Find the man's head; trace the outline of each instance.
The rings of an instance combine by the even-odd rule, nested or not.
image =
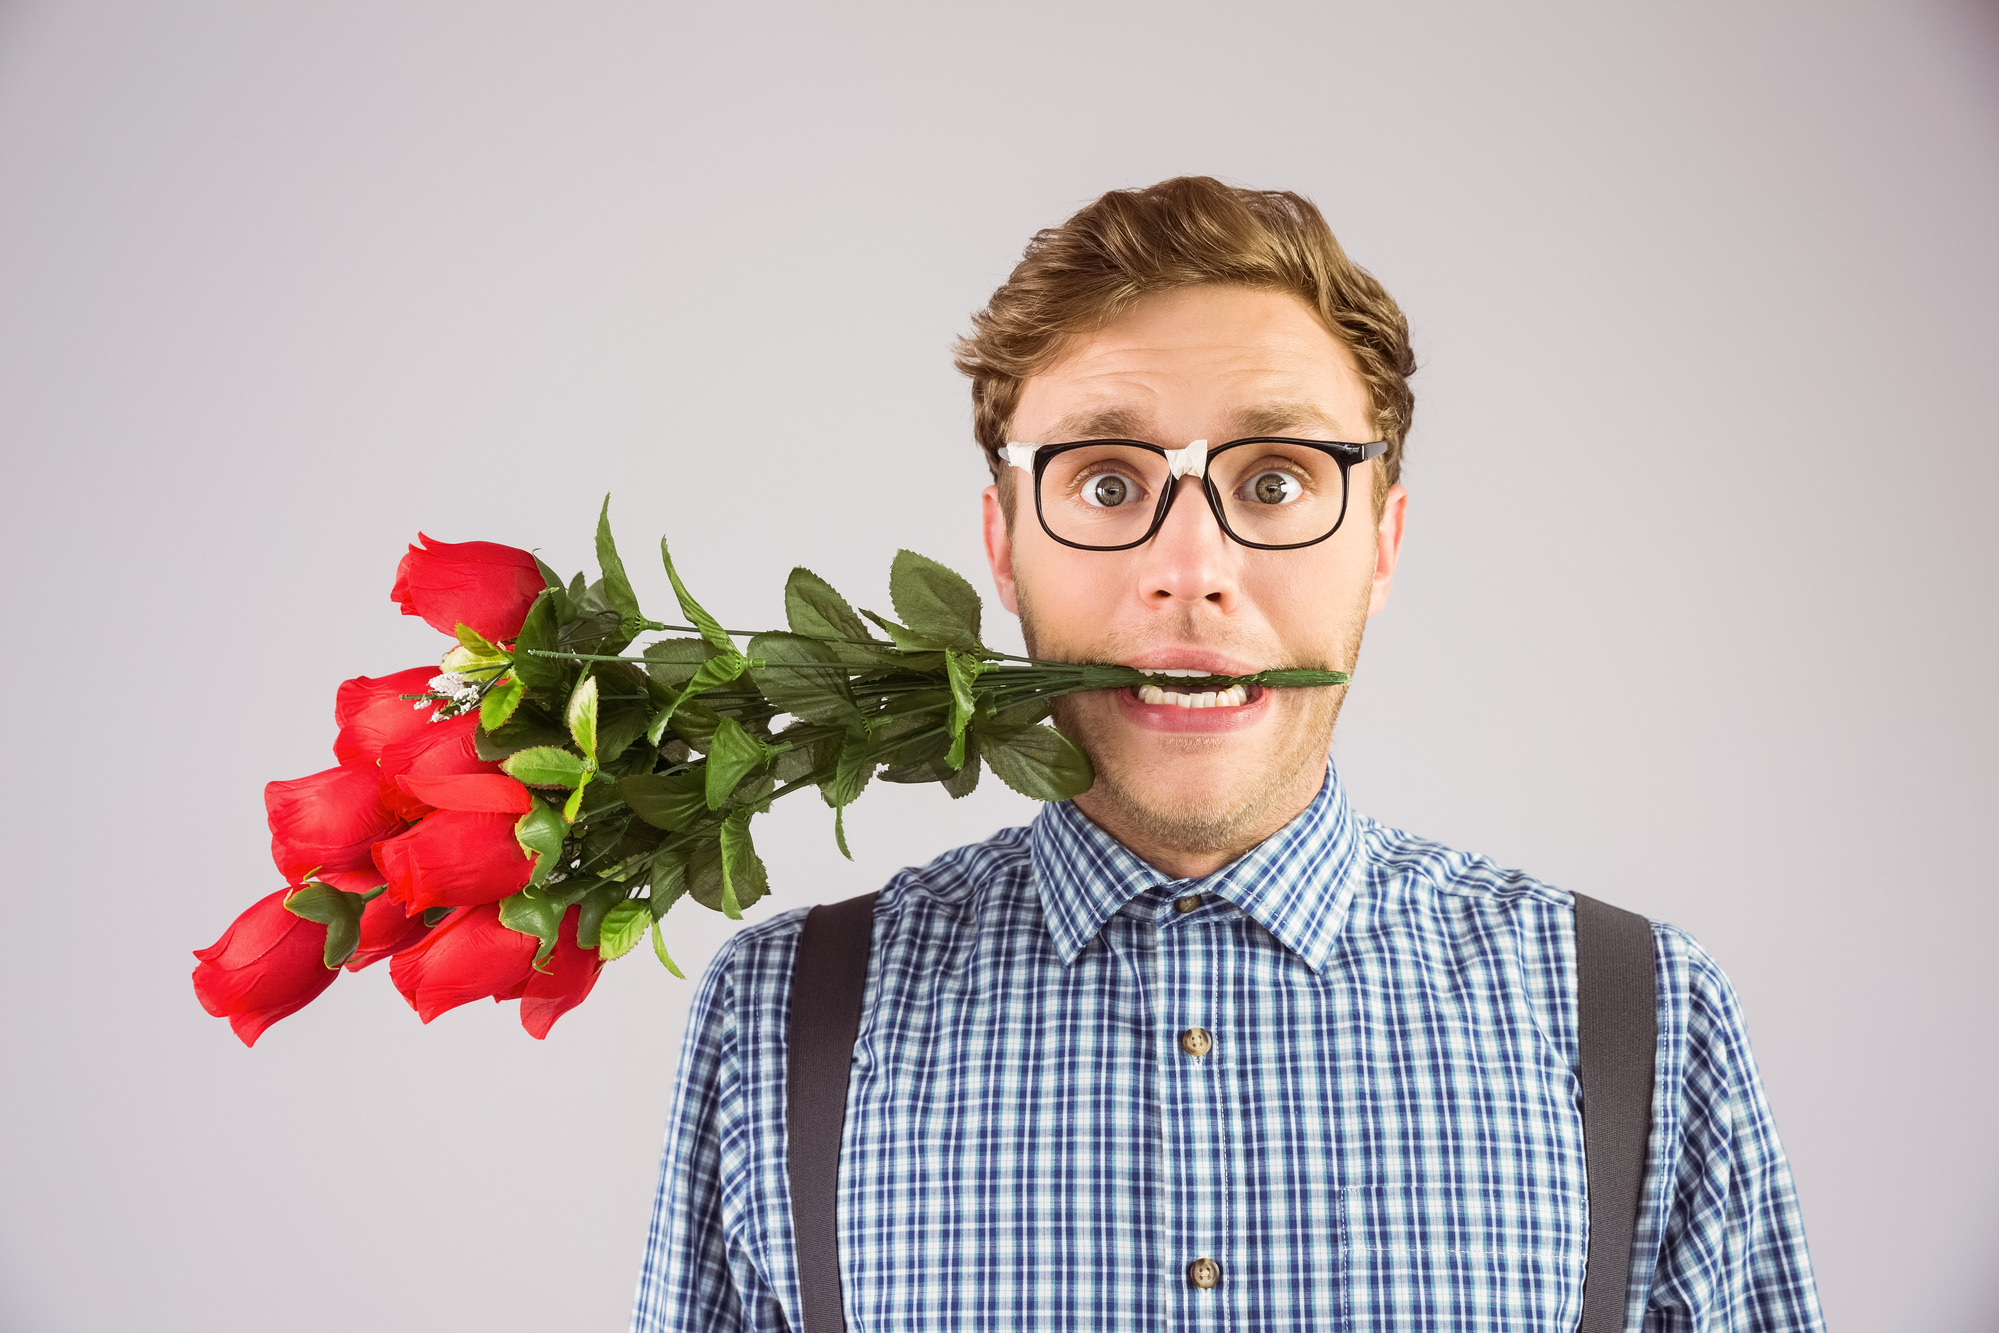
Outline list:
[[[1414,370],[1403,316],[1375,281],[1347,259],[1316,210],[1297,195],[1244,191],[1198,177],[1107,195],[1035,241],[959,348],[959,367],[973,377],[976,427],[997,481],[986,493],[986,545],[1002,600],[1021,616],[1030,651],[1038,656],[1234,675],[1287,665],[1352,670],[1366,619],[1384,603],[1399,547],[1405,497],[1396,479],[1413,402],[1405,378]],[[1344,689],[1267,691],[1194,709],[1118,691],[1066,698],[1056,721],[1091,754],[1099,777],[1078,806],[1164,869],[1187,875],[1220,865],[1288,821],[1315,793]],[[1004,446],[1013,440],[1047,446],[1115,436],[1177,450],[1198,439],[1215,446],[1254,435],[1388,445],[1381,458],[1352,464],[1345,517],[1327,540],[1287,550],[1254,549],[1223,534],[1193,473],[1158,486],[1178,488],[1162,527],[1145,543],[1122,551],[1082,550],[1055,540],[1038,515],[1032,474],[1009,464]],[[1251,511],[1260,498],[1285,502],[1306,483],[1281,450],[1246,444],[1211,471]],[[1114,481],[1115,498],[1152,507],[1143,477]]]

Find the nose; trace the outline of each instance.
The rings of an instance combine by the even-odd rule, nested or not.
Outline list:
[[[1225,611],[1232,609],[1239,594],[1233,545],[1222,531],[1206,501],[1200,478],[1189,474],[1175,480],[1175,491],[1165,521],[1149,543],[1142,548],[1139,574],[1141,598],[1161,609],[1207,604]]]

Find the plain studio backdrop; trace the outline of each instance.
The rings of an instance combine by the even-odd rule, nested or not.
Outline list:
[[[641,948],[539,1044],[490,1003],[421,1026],[379,968],[349,976],[247,1051],[193,999],[190,955],[278,882],[268,858],[261,785],[329,766],[334,686],[434,659],[443,641],[386,599],[403,542],[428,534],[536,547],[564,573],[583,567],[605,493],[651,614],[671,607],[653,544],[666,533],[695,592],[732,625],[776,625],[794,563],[880,609],[896,547],[932,554],[989,588],[976,528],[982,472],[948,348],[1029,238],[1103,190],[1191,172],[1306,193],[1408,311],[1422,365],[1409,459],[1410,534],[1392,605],[1372,626],[1334,752],[1360,809],[1690,929],[1721,961],[1742,995],[1835,1327],[1958,1331],[1999,1327],[1994,934],[1994,366],[1999,357],[1999,38],[1990,9],[1910,0],[1613,6],[1578,1],[1522,5],[19,4],[0,6],[0,417],[6,540],[7,861],[0,1135],[0,1324],[10,1330],[612,1330],[627,1318],[689,996]],[[851,814],[849,864],[816,797],[788,802],[758,828],[776,889],[750,918],[878,887],[890,873],[1034,813],[990,778],[970,798],[876,786]],[[697,973],[732,926],[687,902],[666,920],[678,959]]]

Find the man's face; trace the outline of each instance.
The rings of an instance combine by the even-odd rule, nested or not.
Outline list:
[[[1215,521],[1195,476],[1185,476],[1165,524],[1146,545],[1115,552],[1078,550],[1052,541],[1036,519],[1029,473],[1015,470],[1015,520],[1008,525],[994,487],[985,496],[985,536],[1001,601],[1020,616],[1031,655],[1240,676],[1275,666],[1353,669],[1365,620],[1384,604],[1399,547],[1406,496],[1394,486],[1378,521],[1372,505],[1373,461],[1353,467],[1346,519],[1328,541],[1294,550],[1256,550],[1229,540]],[[1011,438],[1048,445],[1105,436],[1141,440],[1167,448],[1263,435],[1357,442],[1373,440],[1368,394],[1349,353],[1295,296],[1209,285],[1145,298],[1119,319],[1068,348],[1058,362],[1023,385]],[[1344,688],[1252,691],[1246,702],[1194,708],[1142,700],[1136,691],[1096,691],[1060,700],[1056,720],[1092,756],[1098,781],[1076,804],[1109,829],[1169,852],[1234,855],[1281,826],[1316,793]]]

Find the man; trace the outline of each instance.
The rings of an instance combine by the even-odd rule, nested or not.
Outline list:
[[[1066,697],[1055,720],[1094,760],[1093,789],[1017,828],[899,875],[879,895],[839,1171],[839,1268],[848,1329],[1225,1329],[1563,1330],[1577,1327],[1587,1250],[1572,903],[1566,892],[1353,813],[1326,756],[1344,688],[1180,693],[1150,688]],[[1414,364],[1402,314],[1303,199],[1195,178],[1106,195],[1034,242],[959,349],[995,484],[984,492],[985,541],[1001,600],[1021,617],[1031,654],[1200,675],[1354,665],[1366,620],[1386,603],[1403,535],[1406,495],[1398,480]],[[1729,983],[1698,945],[1671,926],[1653,925],[1658,1025],[1651,1138],[1633,1249],[1627,1326],[1651,1329],[1816,1330],[1819,1315],[1795,1199]],[[796,1329],[800,1298],[786,1185],[785,1038],[801,912],[740,932],[710,966],[691,1014],[634,1329]]]

